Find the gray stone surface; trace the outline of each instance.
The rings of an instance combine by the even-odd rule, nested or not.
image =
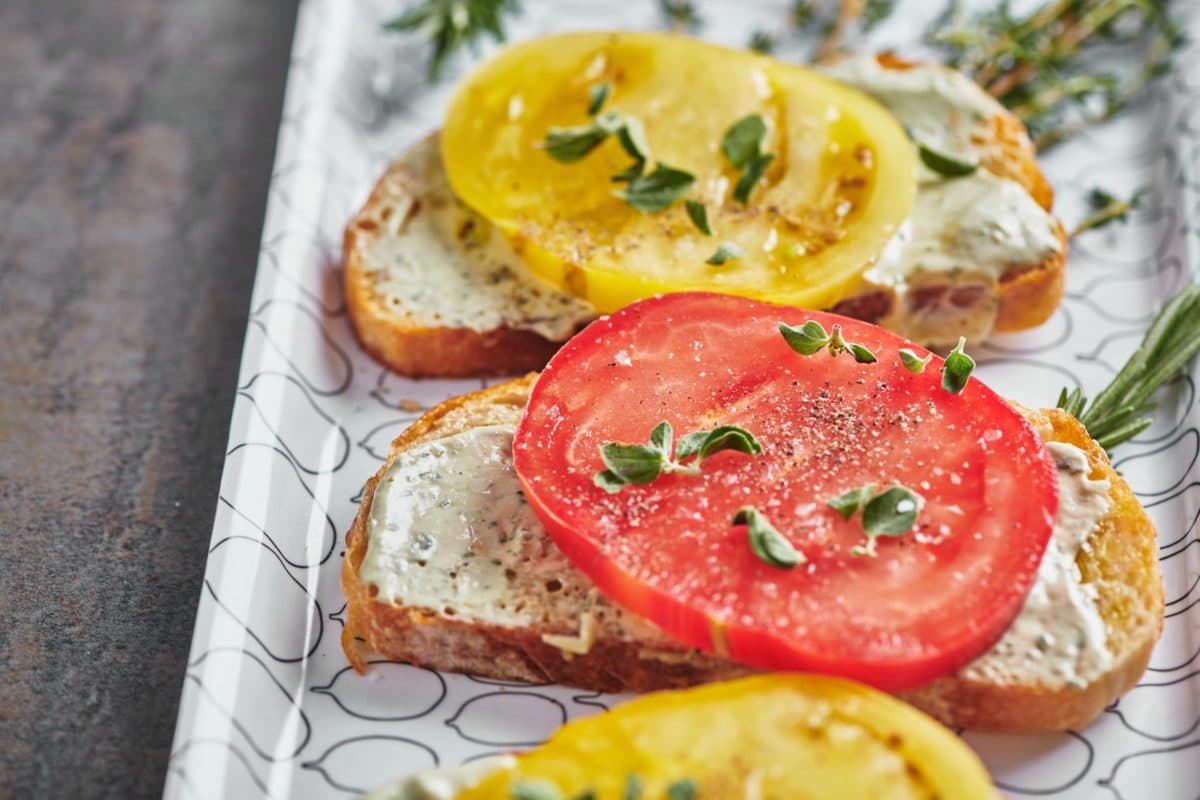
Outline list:
[[[160,795],[216,499],[296,8],[280,0],[104,0],[3,0],[0,4],[0,797],[127,797]]]

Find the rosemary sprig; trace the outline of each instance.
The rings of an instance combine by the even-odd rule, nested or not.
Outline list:
[[[1114,117],[1146,84],[1169,69],[1171,55],[1185,41],[1181,27],[1169,14],[1168,0],[1049,0],[1022,18],[1012,15],[1008,2],[981,14],[966,16],[954,1],[928,38],[945,51],[948,64],[966,73],[1024,121],[1039,148],[1057,143],[1085,126]],[[1132,75],[1116,76],[1105,69],[1104,49],[1113,45],[1137,47],[1142,53],[1142,67]]]
[[[1145,415],[1157,406],[1150,398],[1162,385],[1171,380],[1200,352],[1200,286],[1193,284],[1171,298],[1152,323],[1138,348],[1108,386],[1089,402],[1078,387],[1073,390],[1062,389],[1056,405],[1074,415],[1102,447],[1109,451],[1149,427],[1153,421]]]
[[[1085,231],[1102,227],[1114,221],[1126,221],[1130,212],[1138,207],[1149,191],[1149,187],[1143,187],[1135,192],[1129,199],[1124,200],[1097,186],[1088,192],[1087,199],[1091,212],[1081,220],[1069,234],[1072,238]]]
[[[519,11],[519,0],[422,0],[398,17],[384,24],[384,30],[406,32],[424,32],[430,37],[433,49],[428,68],[429,80],[437,80],[445,61],[466,43],[473,48],[484,34],[489,34],[497,41],[504,41],[503,16]]]

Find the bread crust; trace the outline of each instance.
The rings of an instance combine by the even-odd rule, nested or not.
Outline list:
[[[419,180],[401,159],[393,163],[378,181],[365,204],[346,227],[343,239],[344,261],[344,286],[348,315],[354,332],[363,349],[376,360],[399,374],[417,377],[507,376],[542,368],[561,344],[531,331],[504,326],[481,332],[465,327],[424,327],[389,308],[378,295],[365,262],[364,249],[374,240],[384,235],[386,217],[397,206],[404,206],[420,198]]]
[[[367,484],[362,503],[348,534],[341,579],[348,606],[341,642],[352,664],[361,672],[373,653],[433,668],[507,680],[560,683],[596,691],[648,691],[679,687],[747,674],[751,669],[715,656],[689,653],[684,657],[650,658],[638,642],[599,637],[585,656],[570,656],[540,640],[542,632],[465,622],[429,609],[407,608],[376,601],[357,575],[366,550],[366,525],[378,481],[398,452],[424,441],[458,433],[473,425],[465,411],[494,403],[523,409],[536,375],[531,375],[446,401],[431,410],[395,440],[388,462]],[[948,725],[992,730],[1029,732],[1073,729],[1085,726],[1141,678],[1162,628],[1164,600],[1154,526],[1125,481],[1112,467],[1106,454],[1079,422],[1062,410],[1031,410],[1018,407],[1044,440],[1070,443],[1082,449],[1088,457],[1091,478],[1109,480],[1111,506],[1078,558],[1083,578],[1098,587],[1097,606],[1106,628],[1115,666],[1108,673],[1081,690],[1044,688],[1016,683],[987,683],[950,675],[899,696]]]

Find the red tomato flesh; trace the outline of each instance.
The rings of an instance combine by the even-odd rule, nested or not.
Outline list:
[[[1054,465],[1042,441],[1018,412],[974,377],[959,396],[942,390],[937,355],[922,374],[909,374],[896,355],[901,346],[926,352],[888,331],[852,319],[721,295],[687,292],[648,299],[592,324],[557,353],[537,382],[514,440],[514,463],[530,502],[558,547],[614,601],[650,620],[687,645],[763,669],[815,671],[849,677],[889,691],[916,687],[968,664],[997,641],[1022,606],[1051,533],[1058,500]],[[704,460],[699,477],[672,474],[610,494],[592,484],[603,465],[597,448],[607,442],[646,443],[654,426],[665,419],[678,436],[723,424],[737,424],[754,433],[764,448],[761,456],[725,451]],[[896,538],[879,538],[877,558],[851,555],[852,547],[866,543],[860,515],[846,522],[825,501],[867,483],[907,485],[925,500],[913,531]],[[778,322],[800,325],[809,320],[841,325],[846,339],[869,346],[879,362],[859,365],[849,354],[801,356],[791,350],[778,331]],[[746,527],[731,524],[739,507],[755,506],[808,561],[788,571],[759,561],[748,545]]]

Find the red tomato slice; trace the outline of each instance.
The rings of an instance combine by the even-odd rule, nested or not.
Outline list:
[[[911,688],[953,672],[984,652],[1000,637],[1022,606],[1050,536],[1058,499],[1054,464],[1042,441],[1018,412],[975,378],[959,396],[940,388],[941,359],[935,356],[923,374],[910,374],[898,360],[898,348],[915,346],[890,332],[852,319],[720,295],[692,293],[661,296],[635,304],[592,324],[556,354],[536,384],[514,440],[514,464],[533,507],[560,549],[612,599],[690,645],[762,669],[815,671],[844,676],[888,690]],[[727,450],[704,460],[700,476],[672,474],[610,494],[593,484],[593,475],[604,468],[597,448],[606,442],[646,443],[653,428],[665,419],[679,435],[732,423],[754,432],[765,450],[757,457]],[[879,538],[877,558],[851,555],[852,547],[866,543],[860,516],[845,522],[825,501],[867,483],[907,485],[925,499],[913,531],[899,538]],[[876,364],[858,364],[849,354],[801,356],[790,350],[778,331],[778,322],[799,325],[810,319],[842,326],[846,340],[863,343],[879,356]],[[738,508],[754,505],[808,560],[791,571],[767,565],[749,548],[746,527],[731,524]]]

